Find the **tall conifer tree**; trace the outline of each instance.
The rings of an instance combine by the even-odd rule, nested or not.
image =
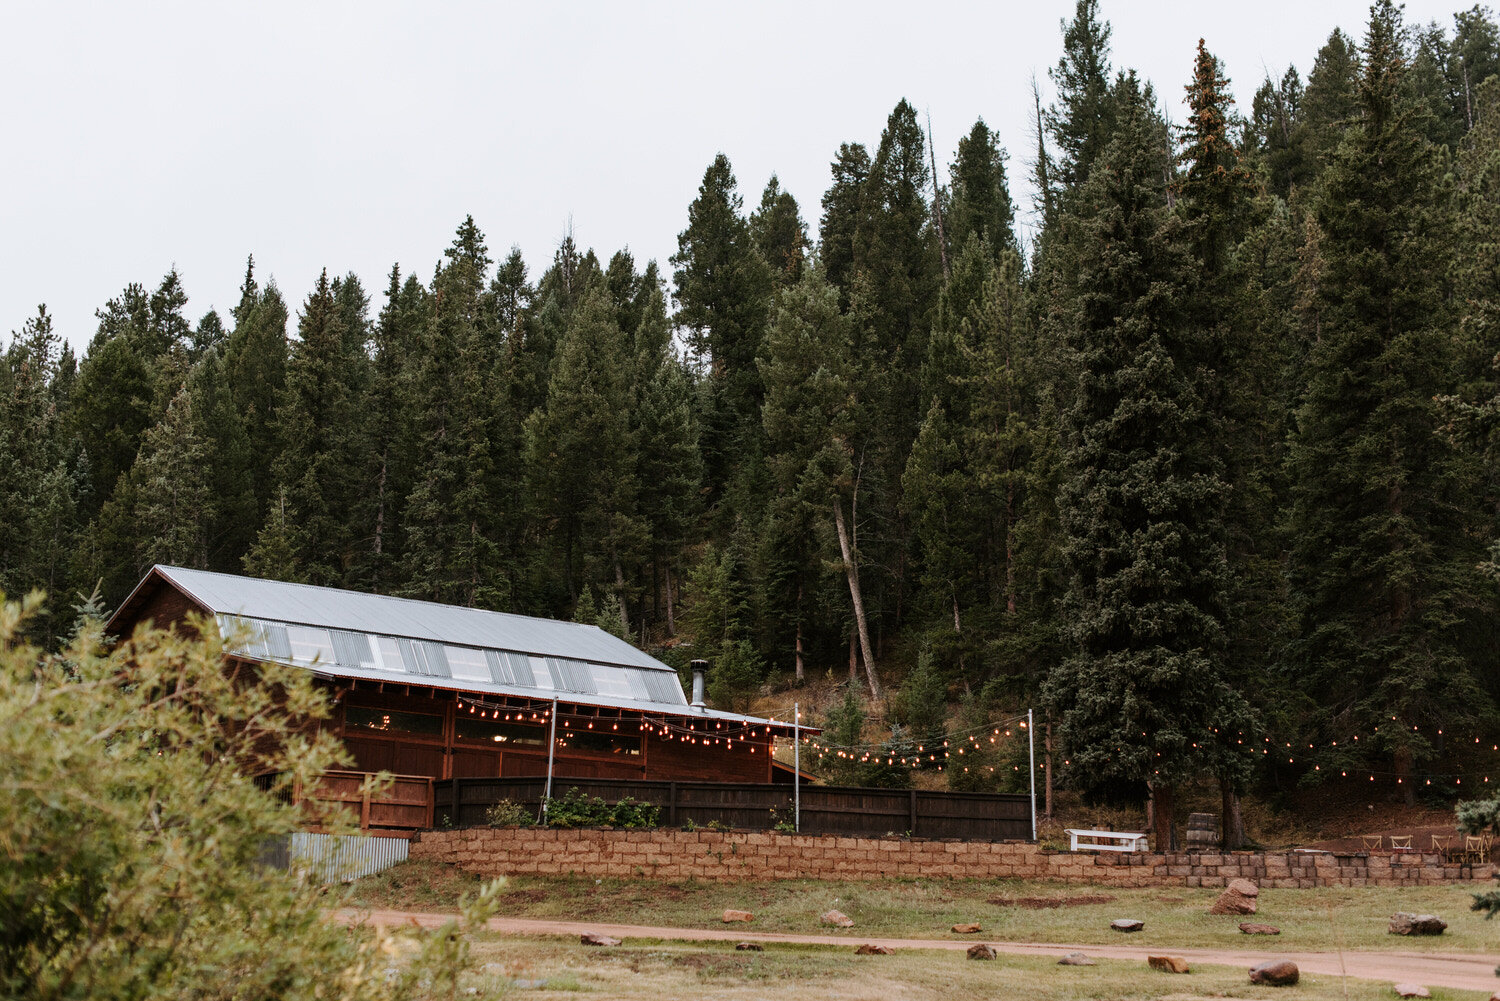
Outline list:
[[[1201,354],[1201,334],[1188,323],[1179,303],[1190,265],[1165,197],[1166,151],[1160,143],[1161,123],[1133,77],[1120,83],[1119,132],[1094,166],[1067,229],[1074,308],[1064,331],[1080,372],[1064,422],[1065,479],[1060,498],[1068,583],[1064,612],[1073,653],[1048,678],[1046,699],[1060,717],[1071,759],[1090,786],[1121,796],[1148,786],[1152,792],[1158,846],[1173,845],[1174,789],[1204,769],[1207,745],[1231,696],[1219,676],[1224,641],[1226,571],[1221,520],[1226,489],[1192,360]]]
[[[1438,158],[1401,99],[1401,14],[1389,0],[1372,8],[1358,93],[1359,120],[1326,169],[1317,213],[1319,281],[1309,300],[1319,311],[1319,338],[1308,359],[1308,382],[1291,454],[1294,488],[1291,582],[1300,628],[1288,668],[1317,692],[1319,737],[1339,741],[1339,758],[1350,764],[1350,732],[1364,736],[1357,748],[1388,754],[1411,802],[1414,764],[1435,752],[1429,734],[1487,721],[1488,706],[1475,677],[1491,667],[1465,657],[1464,638],[1475,619],[1491,613],[1473,604],[1478,549],[1472,521],[1474,472],[1441,431],[1434,397],[1448,389],[1454,359],[1449,331],[1451,216]]]

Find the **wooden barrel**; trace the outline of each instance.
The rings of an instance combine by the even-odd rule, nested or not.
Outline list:
[[[1186,837],[1186,845],[1189,850],[1207,848],[1218,845],[1220,840],[1216,815],[1209,813],[1191,813],[1188,818]]]

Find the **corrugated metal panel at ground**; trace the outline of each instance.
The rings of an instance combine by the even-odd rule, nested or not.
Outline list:
[[[297,832],[289,836],[288,864],[291,870],[308,872],[321,883],[347,882],[382,871],[408,858],[409,842],[406,838],[375,837],[362,835],[338,836],[317,833]]]

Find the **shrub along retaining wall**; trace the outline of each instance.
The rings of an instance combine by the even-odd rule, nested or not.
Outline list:
[[[1279,852],[1093,853],[1045,850],[1032,843],[827,836],[731,831],[625,830],[567,830],[532,828],[470,828],[419,833],[410,845],[410,857],[453,864],[483,875],[570,875],[662,879],[762,880],[785,879],[858,880],[889,878],[1015,878],[1132,887],[1169,886],[1223,887],[1231,879],[1245,877],[1264,887],[1399,886],[1490,880],[1494,866],[1446,864],[1437,854],[1383,855]]]

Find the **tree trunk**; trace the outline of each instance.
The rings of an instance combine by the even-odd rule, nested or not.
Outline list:
[[[1405,806],[1415,806],[1414,757],[1409,747],[1399,747],[1393,754],[1393,763]]]
[[[1221,795],[1221,833],[1222,847],[1226,850],[1230,851],[1242,848],[1245,842],[1245,837],[1240,798],[1229,781],[1220,779]]]
[[[625,595],[626,587],[622,568],[617,555],[614,561],[615,576],[617,589],[617,598],[619,609],[619,618],[622,630],[625,636],[630,636],[630,627],[626,607]]]
[[[1006,566],[1005,571],[1006,605],[1007,614],[1014,615],[1017,607],[1013,521],[1014,486],[1007,486],[1004,523],[1005,555]]]
[[[803,588],[799,581],[797,596],[797,614],[795,644],[795,677],[798,684],[802,684],[805,680],[802,608]]]
[[[675,614],[673,596],[673,582],[670,567],[669,561],[664,568],[665,584],[665,608],[668,636],[676,636],[675,623]]]
[[[945,281],[949,280],[951,276],[944,222],[941,187],[939,182],[929,113],[927,123],[927,138],[928,148],[931,159],[932,181],[934,188],[933,212],[938,237],[941,265]]]
[[[373,543],[374,567],[375,572],[373,583],[378,592],[382,583],[382,573],[381,575],[383,548],[385,512],[385,492],[387,473],[387,453],[383,450],[377,486],[377,504]]]
[[[1044,796],[1044,816],[1050,820],[1053,816],[1053,736],[1052,725],[1050,720],[1045,723],[1044,732],[1044,773],[1045,777]]]
[[[1159,852],[1175,851],[1177,847],[1174,822],[1175,791],[1172,786],[1164,784],[1151,784],[1152,825],[1155,850]]]
[[[967,675],[962,639],[962,630],[959,604],[955,590],[952,594],[954,628],[955,634],[958,639],[957,648],[958,667],[966,696],[971,695],[972,691],[969,679]]]
[[[858,568],[853,552],[840,498],[836,496],[832,499],[836,529],[846,570],[867,679],[873,700],[883,698],[877,676],[873,649],[870,642],[867,622],[859,579]]]

